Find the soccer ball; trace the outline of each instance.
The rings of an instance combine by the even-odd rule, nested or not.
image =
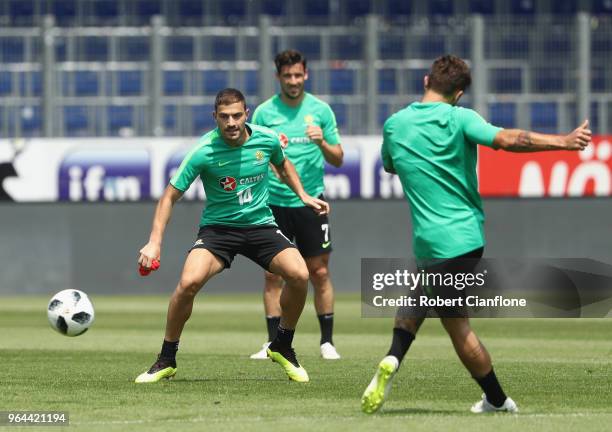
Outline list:
[[[51,326],[60,333],[67,336],[77,336],[82,334],[87,331],[94,321],[94,309],[92,304],[87,295],[81,291],[72,289],[68,289],[59,292],[53,296],[49,303],[47,311],[48,319]]]

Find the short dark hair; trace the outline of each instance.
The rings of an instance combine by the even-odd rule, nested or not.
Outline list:
[[[302,64],[305,70],[306,69],[307,61],[303,54],[297,50],[289,49],[277,54],[274,60],[278,75],[280,74],[283,66],[292,66],[296,64]]]
[[[460,90],[464,91],[471,85],[471,75],[470,70],[466,62],[457,56],[451,55],[445,55],[436,59],[432,65],[429,73],[428,88],[445,96],[452,96],[456,91]]]
[[[219,105],[229,105],[235,103],[242,102],[246,110],[246,101],[244,95],[238,90],[234,88],[225,88],[217,93],[215,100],[214,107],[215,113],[217,110]]]

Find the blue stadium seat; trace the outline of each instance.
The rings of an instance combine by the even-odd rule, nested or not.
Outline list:
[[[453,0],[431,0],[427,2],[429,9],[428,8],[429,15],[435,16],[437,15],[448,16],[452,15],[454,11],[453,4]]]
[[[306,58],[310,61],[320,59],[321,50],[320,37],[316,36],[299,36],[291,39],[291,47],[298,50],[303,53]]]
[[[236,39],[233,37],[213,37],[211,43],[211,60],[219,61],[220,60],[236,60]]]
[[[378,89],[381,94],[394,94],[397,90],[395,69],[384,69],[378,71]]]
[[[203,90],[205,94],[210,95],[215,95],[219,91],[223,89],[228,87],[229,80],[228,73],[222,70],[210,70],[202,73],[203,85]]]
[[[422,58],[435,58],[442,55],[446,54],[447,50],[445,41],[447,41],[443,35],[437,35],[433,34],[428,36],[420,38],[419,48],[419,52]]]
[[[364,16],[372,12],[372,5],[371,0],[344,0],[344,8],[346,12],[347,18],[352,19]]]
[[[12,24],[17,26],[22,25],[34,25],[34,15],[35,9],[33,0],[11,0],[8,6],[10,19]]]
[[[386,120],[390,117],[391,113],[391,108],[390,104],[384,103],[380,103],[378,106],[378,123],[381,128],[382,128]]]
[[[171,61],[193,61],[194,57],[193,48],[193,37],[167,37],[167,47],[166,51],[167,59]]]
[[[159,15],[162,13],[161,4],[160,0],[138,0],[136,4],[136,15],[137,23],[147,25],[151,23],[151,17],[155,15]]]
[[[514,34],[504,35],[500,41],[500,54],[502,57],[513,58],[529,58],[529,42],[528,35],[521,33],[523,34]]]
[[[99,86],[98,73],[91,71],[75,71],[73,76],[74,82],[74,91],[76,96],[89,96],[98,95],[99,91]]]
[[[272,16],[278,16],[285,15],[286,11],[285,7],[286,3],[281,1],[275,0],[262,0],[261,5],[261,13]]]
[[[66,26],[74,24],[77,15],[76,0],[53,0],[51,6],[51,13],[55,16],[56,24],[60,26]]]
[[[551,93],[563,92],[565,89],[564,83],[565,85],[564,75],[565,69],[562,67],[547,67],[543,68],[536,68],[532,71],[535,78],[534,83],[534,92]]]
[[[119,3],[115,0],[95,0],[93,3],[93,14],[95,18],[94,22],[103,24],[107,24],[116,22],[119,16]]]
[[[127,61],[149,61],[150,41],[149,37],[123,37],[119,39],[119,54],[120,60]]]
[[[198,136],[216,127],[212,114],[214,107],[213,105],[197,105],[192,107],[192,125],[193,127],[192,132],[194,136]]]
[[[591,67],[591,91],[596,92],[606,92],[606,69],[602,67]],[[0,93],[1,95],[1,90]]]
[[[333,69],[329,71],[329,85],[331,94],[354,94],[355,74],[353,70],[345,69]]]
[[[65,134],[68,136],[82,135],[87,133],[88,123],[88,107],[84,106],[64,106],[64,122]]]
[[[41,110],[39,106],[32,106],[32,116],[29,118],[22,118],[22,133],[24,137],[38,136],[41,134],[42,128],[42,119]]]
[[[346,128],[347,123],[348,111],[347,104],[341,103],[331,103],[330,106],[335,115],[338,127],[341,131],[345,126]]]
[[[494,1],[488,0],[470,0],[469,7],[469,13],[475,13],[485,15],[494,15]]]
[[[492,103],[489,107],[490,120],[492,124],[501,127],[507,128],[511,128],[515,127],[516,123],[516,105],[513,103]]]
[[[18,77],[18,83],[19,95],[26,96],[27,92],[28,85],[32,86],[31,87],[31,96],[40,96],[42,93],[42,77],[41,72],[34,71],[32,72],[19,72]]]
[[[565,58],[571,54],[571,50],[572,46],[569,34],[565,33],[561,34],[548,34],[543,36],[542,48],[546,56],[549,57],[553,56],[556,57],[561,57]]]
[[[4,63],[16,63],[24,61],[24,39],[16,37],[4,37],[0,39],[0,61]]]
[[[104,37],[82,37],[83,45],[83,61],[108,61],[108,38]]]
[[[245,0],[225,0],[220,3],[220,9],[221,13],[225,19],[229,22],[236,22],[242,20],[246,15],[247,9]]]
[[[490,70],[490,89],[492,92],[507,93],[520,93],[522,90],[522,78],[521,69],[517,68],[497,68]]]
[[[184,93],[184,71],[164,71],[163,76],[163,91],[165,95],[179,95]]]
[[[138,95],[142,93],[142,72],[138,71],[117,71],[117,84],[118,94],[123,96],[134,95]]]
[[[612,3],[608,0],[593,0],[592,6],[592,10],[593,14],[612,14]]]
[[[304,10],[304,14],[308,17],[325,17],[329,16],[330,10],[329,0],[311,0],[303,3]]]
[[[180,19],[181,24],[195,22],[201,23],[204,13],[204,3],[200,0],[180,0],[178,3],[178,14]]]
[[[176,126],[177,114],[177,107],[174,105],[165,105],[163,109],[164,110],[163,119],[163,123],[166,135],[175,135],[177,134],[175,130]]]
[[[382,60],[393,59],[404,59],[405,55],[404,47],[405,43],[405,36],[390,35],[380,34],[379,39],[378,49],[379,55]]]
[[[555,1],[551,2],[551,12],[556,15],[564,15],[569,16],[574,15],[577,11],[578,0],[565,0],[561,1]]]
[[[354,35],[350,36],[338,36],[331,39],[331,56],[336,59],[353,60],[362,60],[364,53],[364,37],[361,35]]]
[[[112,105],[107,107],[108,121],[108,127],[110,135],[118,135],[120,129],[126,127],[133,127],[133,116],[134,110],[133,106],[118,106]]]
[[[536,9],[535,4],[535,0],[512,0],[510,8],[512,14],[527,16],[525,15],[534,15]]]
[[[412,0],[386,0],[386,5],[385,9],[387,18],[392,20],[403,19],[411,15],[412,7]]]
[[[410,74],[406,74],[408,78],[407,89],[409,93],[415,94],[419,94],[423,93],[424,89],[424,76],[429,73],[429,69],[413,69]]]
[[[591,47],[592,55],[596,57],[604,58],[608,56],[612,53],[612,38],[607,37],[606,38],[607,34],[603,34],[603,35],[595,33],[596,34],[592,34]]]
[[[3,96],[10,94],[13,90],[13,75],[11,72],[5,71],[0,71],[0,95]]]
[[[243,72],[243,90],[245,95],[257,95],[259,86],[258,77],[258,71],[253,70]]]
[[[539,132],[548,133],[557,133],[557,104],[553,102],[538,102],[530,104],[531,112],[531,129]]]

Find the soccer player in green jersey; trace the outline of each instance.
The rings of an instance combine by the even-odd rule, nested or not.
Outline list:
[[[280,84],[280,92],[261,104],[254,112],[253,123],[271,128],[280,135],[286,155],[293,163],[307,193],[313,196],[323,198],[324,186],[324,161],[338,167],[343,163],[343,152],[334,114],[329,105],[303,89],[308,76],[305,57],[298,51],[288,50],[278,54],[275,59],[276,76]],[[320,352],[323,359],[340,359],[333,342],[334,294],[329,274],[329,261],[332,248],[328,215],[317,215],[305,206],[282,180],[271,171],[269,205],[281,230],[289,239],[294,240],[307,265],[315,295],[315,307],[321,329]],[[281,313],[279,300],[282,291],[283,281],[281,275],[265,272],[264,305],[269,339],[258,353],[251,355],[252,359],[267,359],[267,345],[274,339]]]
[[[218,93],[215,101],[214,116],[217,128],[204,135],[184,159],[158,202],[148,243],[140,251],[138,263],[147,270],[154,268],[154,262],[160,259],[163,234],[175,204],[198,176],[202,179],[208,202],[202,214],[198,235],[188,255],[178,284],[170,300],[167,316],[165,336],[158,359],[149,370],[136,377],[136,383],[156,382],[164,378],[170,378],[176,374],[176,353],[183,328],[191,313],[195,296],[208,280],[230,266],[236,254],[242,254],[272,273],[281,275],[287,283],[280,299],[282,312],[276,338],[268,348],[270,358],[281,365],[291,380],[302,382],[309,381],[307,372],[300,366],[292,346],[294,331],[304,306],[308,283],[308,270],[303,258],[295,247],[276,226],[272,213],[268,206],[268,164],[272,163],[282,178],[302,202],[314,212],[327,215],[329,207],[325,201],[312,197],[305,192],[293,165],[284,155],[278,135],[270,129],[246,123],[249,112],[243,94],[235,89],[225,89]]]
[[[471,82],[471,74],[465,62],[457,57],[448,55],[436,59],[424,80],[425,92],[421,102],[414,103],[394,114],[386,121],[383,130],[382,161],[386,171],[398,175],[411,209],[413,225],[413,243],[415,255],[420,267],[426,271],[435,270],[426,263],[436,259],[435,272],[471,272],[482,255],[485,242],[483,225],[484,218],[476,175],[477,144],[512,152],[531,152],[549,150],[582,150],[592,141],[587,121],[566,136],[548,135],[515,129],[504,130],[488,123],[475,111],[455,106]],[[475,413],[503,411],[516,412],[518,408],[512,399],[506,396],[494,372],[490,355],[472,330],[465,310],[436,310],[461,361],[484,392],[483,398],[472,406],[471,411]],[[400,308],[396,316],[391,347],[378,366],[378,370],[362,396],[361,405],[364,412],[373,413],[382,406],[391,386],[391,382],[424,319],[427,310],[408,310]]]

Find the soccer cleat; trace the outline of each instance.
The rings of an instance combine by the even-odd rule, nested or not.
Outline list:
[[[174,377],[177,371],[176,362],[158,356],[157,360],[151,367],[148,371],[141,374],[135,379],[135,383],[152,383],[157,382],[163,379],[170,379]]]
[[[261,359],[265,360],[269,358],[268,355],[267,350],[268,346],[269,348],[270,342],[267,342],[262,345],[262,349],[254,354],[250,355],[250,359]]]
[[[361,401],[361,408],[364,413],[371,414],[381,408],[391,388],[392,379],[399,367],[399,360],[394,356],[385,356],[379,364],[375,375],[364,392]]]
[[[320,346],[321,357],[326,360],[333,360],[340,359],[341,357],[334,346],[331,343],[327,342]]]
[[[272,360],[272,361],[277,363],[283,368],[289,379],[298,382],[302,382],[304,383],[309,382],[309,377],[307,372],[298,362],[293,348],[284,349],[276,351],[272,351],[271,347],[267,347],[267,354]]]
[[[511,398],[507,397],[504,403],[501,407],[496,407],[489,402],[486,398],[484,393],[481,400],[476,403],[471,407],[470,411],[477,414],[491,412],[501,412],[516,413],[519,411],[517,405]]]

